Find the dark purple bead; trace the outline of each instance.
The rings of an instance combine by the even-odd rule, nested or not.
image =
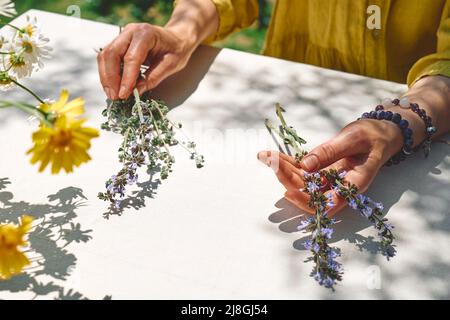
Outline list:
[[[394,113],[392,119],[393,122],[397,124],[402,120],[401,115],[397,113]]]
[[[377,112],[375,111],[371,111],[370,114],[369,113],[371,119],[376,119],[377,115]]]
[[[420,117],[424,117],[426,114],[425,110],[421,109],[419,109],[418,112],[417,112]]]
[[[412,137],[413,133],[412,129],[410,128],[406,128],[404,129],[403,130],[403,135],[408,138],[411,137]]]
[[[386,115],[385,119],[391,121],[393,116],[393,113],[390,111],[386,111]]]
[[[394,165],[398,165],[400,163],[400,159],[398,157],[394,157],[393,156],[392,161]]]
[[[417,112],[419,109],[419,107],[417,103],[412,103],[411,105],[411,109],[415,112]]]
[[[368,117],[370,116],[368,112],[364,112],[366,113],[363,113],[361,118],[364,119],[370,118]]]
[[[429,116],[426,117],[426,122],[427,126],[432,126],[432,118]]]
[[[384,115],[386,113],[383,111],[377,111],[376,119],[377,118],[378,120],[382,120],[384,119]]]
[[[384,106],[382,105],[377,105],[375,110],[378,111],[384,110]]]
[[[400,100],[399,99],[395,99],[391,102],[395,105],[398,106],[400,102]]]
[[[412,147],[414,143],[412,139],[411,138],[407,138],[405,141],[404,145],[406,146],[404,147],[410,147],[410,148]]]
[[[391,167],[393,165],[393,161],[390,159],[386,162],[385,166],[387,167]]]
[[[406,159],[406,155],[402,153],[401,153],[399,157],[400,162],[401,161],[404,161]]]
[[[400,128],[404,129],[408,127],[409,126],[409,122],[407,120],[403,119],[397,124],[401,127]]]

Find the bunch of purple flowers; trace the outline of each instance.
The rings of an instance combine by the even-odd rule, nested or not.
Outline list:
[[[380,251],[389,258],[394,256],[395,250],[392,244],[394,239],[392,231],[394,227],[383,216],[383,205],[358,192],[358,188],[345,180],[346,172],[333,169],[303,174],[304,187],[302,191],[309,195],[308,206],[314,209],[314,215],[302,221],[298,227],[298,231],[304,231],[310,233],[310,238],[303,243],[304,248],[310,251],[312,255],[306,261],[312,261],[315,265],[311,273],[312,277],[321,285],[333,289],[337,282],[342,280],[343,269],[341,264],[336,260],[341,254],[340,249],[332,247],[328,244],[333,234],[333,226],[337,220],[328,216],[329,209],[334,208],[333,193],[345,199],[349,207],[357,211],[364,217],[368,219],[378,231],[380,238]],[[281,123],[278,128],[272,125],[269,120],[264,121],[270,133],[275,132],[281,139],[286,149],[287,154],[294,156],[298,163],[307,153],[301,146],[307,142],[299,136],[293,127],[287,125],[282,113],[284,109],[277,103],[275,112]],[[280,145],[278,149],[283,150]],[[290,148],[294,149],[292,153]]]
[[[300,231],[310,232],[311,238],[303,243],[305,249],[310,250],[313,255],[306,260],[315,262],[315,266],[311,274],[318,283],[328,288],[332,288],[336,283],[342,279],[342,267],[340,263],[334,260],[340,256],[340,250],[337,248],[330,247],[327,241],[332,238],[333,231],[332,226],[336,223],[335,219],[328,217],[327,213],[334,205],[331,193],[324,193],[326,186],[323,182],[321,173],[304,173],[304,179],[305,185],[304,192],[310,195],[309,206],[315,210],[315,215],[301,222],[297,229]]]
[[[106,181],[106,191],[98,194],[99,199],[111,202],[111,209],[119,210],[126,195],[126,188],[138,183],[138,168],[147,166],[147,173],[152,174],[159,171],[161,179],[166,179],[172,171],[172,166],[175,160],[170,151],[170,147],[180,145],[188,152],[198,168],[203,167],[204,159],[196,150],[195,142],[180,142],[175,139],[175,130],[181,130],[181,124],[175,124],[166,117],[169,109],[162,101],[157,101],[145,96],[141,99],[135,89],[134,96],[127,100],[109,101],[107,107],[102,113],[108,120],[102,125],[102,129],[123,135],[123,141],[118,151],[119,160],[123,165],[121,170]]]
[[[344,178],[345,176],[344,172],[339,173],[335,170],[329,170],[323,172],[326,178],[331,184],[331,186],[335,193],[345,199],[350,208],[359,212],[364,217],[370,221],[378,232],[380,239],[380,250],[388,259],[394,256],[396,251],[392,244],[395,238],[393,232],[394,226],[388,222],[388,219],[383,217],[383,213],[384,207],[382,203],[373,201],[371,198],[362,194],[358,194],[358,190],[356,186],[350,183],[347,183]]]

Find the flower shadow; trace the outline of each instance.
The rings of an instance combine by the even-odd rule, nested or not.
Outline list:
[[[0,183],[0,223],[18,223],[20,217],[25,214],[33,216],[35,220],[33,224],[34,226],[28,236],[29,248],[25,251],[31,263],[23,273],[4,281],[0,281],[0,291],[7,291],[11,293],[20,293],[33,299],[40,297],[45,299],[49,298],[62,299],[86,299],[82,294],[71,289],[67,293],[64,284],[76,266],[77,260],[76,256],[68,250],[73,243],[86,243],[92,239],[91,230],[83,230],[80,224],[73,221],[77,218],[77,209],[84,205],[85,197],[82,189],[74,187],[68,187],[60,190],[54,194],[48,195],[48,204],[34,204],[23,201],[14,201],[14,195],[6,189],[10,182],[8,178],[1,178]]]
[[[133,191],[130,195],[123,199],[119,207],[117,208],[112,205],[109,207],[107,211],[103,213],[103,217],[108,220],[112,216],[119,216],[123,215],[124,211],[131,208],[137,210],[144,208],[146,205],[146,198],[153,199],[159,186],[161,183],[161,179],[155,179],[154,176],[160,172],[160,167],[153,170],[147,170],[147,173],[149,176],[148,180],[144,182],[140,182],[136,183],[138,190]]]

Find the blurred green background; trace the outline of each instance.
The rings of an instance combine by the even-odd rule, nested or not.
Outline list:
[[[162,25],[169,19],[173,6],[173,0],[64,0],[15,0],[16,8],[20,14],[30,9],[37,9],[70,15],[75,13],[68,8],[74,5],[80,7],[81,18],[94,20],[119,25],[124,25],[131,22],[148,22],[153,24]],[[259,53],[263,47],[265,35],[269,21],[273,4],[273,0],[258,0],[260,5],[260,17],[251,27],[234,34],[227,39],[216,44],[221,47],[226,47],[255,53]]]

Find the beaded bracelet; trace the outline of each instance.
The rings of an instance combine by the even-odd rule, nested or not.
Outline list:
[[[430,152],[431,148],[432,139],[433,135],[437,132],[437,128],[433,124],[432,118],[426,114],[426,110],[420,108],[417,103],[410,103],[408,97],[403,97],[405,98],[392,100],[388,99],[384,100],[383,105],[379,105],[379,110],[384,110],[384,107],[394,106],[398,106],[404,109],[410,109],[420,117],[423,121],[425,125],[425,131],[427,138],[416,148],[422,148],[424,152],[425,158],[427,158]]]
[[[398,164],[406,159],[406,155],[407,156],[413,153],[412,146],[414,145],[413,136],[413,132],[411,128],[409,128],[409,122],[402,118],[401,114],[388,111],[384,111],[384,107],[382,105],[378,105],[375,111],[367,112],[365,113],[357,120],[366,119],[387,120],[392,122],[398,126],[402,133],[404,142],[403,146],[400,152],[399,152],[388,160],[385,164],[385,166],[390,166],[394,164]]]

